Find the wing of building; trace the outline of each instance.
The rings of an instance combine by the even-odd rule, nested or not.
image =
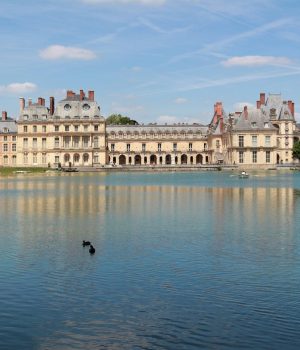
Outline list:
[[[116,165],[125,166],[143,166],[148,165],[169,166],[198,166],[210,164],[222,164],[252,167],[267,167],[279,164],[288,165],[293,163],[292,149],[294,142],[299,141],[300,129],[296,123],[293,102],[284,100],[280,94],[269,94],[267,98],[262,92],[255,108],[245,106],[243,110],[227,114],[221,102],[215,103],[213,116],[209,125],[179,123],[172,125],[106,125],[105,120],[101,115],[99,106],[94,98],[94,91],[89,91],[87,95],[81,89],[79,94],[67,90],[66,98],[55,104],[54,98],[50,96],[49,107],[45,106],[45,101],[41,96],[35,104],[29,99],[26,104],[24,98],[20,98],[20,115],[18,121],[8,118],[6,112],[2,112],[2,119],[0,123],[0,166],[77,167],[99,167]]]

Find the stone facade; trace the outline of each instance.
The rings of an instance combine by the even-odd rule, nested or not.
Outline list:
[[[190,124],[159,125],[155,124],[141,125],[106,125],[105,120],[100,113],[100,108],[94,99],[94,91],[89,91],[87,97],[81,89],[79,95],[69,90],[65,99],[55,104],[54,98],[50,96],[50,105],[46,108],[44,99],[40,97],[35,104],[30,99],[26,105],[24,99],[20,97],[20,115],[17,122],[7,117],[6,111],[2,113],[0,124],[0,166],[13,166],[66,167],[70,166],[80,167],[125,166],[165,165],[180,166],[196,166],[212,164],[238,165],[242,167],[269,167],[278,164],[293,164],[292,151],[294,142],[299,140],[300,133],[294,117],[294,102],[284,101],[280,94],[270,94],[267,98],[262,92],[255,108],[244,107],[243,111],[232,113],[227,115],[221,102],[215,103],[213,116],[210,125]]]

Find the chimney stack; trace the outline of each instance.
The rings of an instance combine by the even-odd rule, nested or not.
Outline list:
[[[53,115],[54,113],[55,105],[55,101],[54,97],[50,97],[50,115]]]
[[[216,107],[216,112],[218,117],[222,116],[222,102],[217,102]]]
[[[71,90],[67,90],[67,97],[73,97],[74,95],[73,91]]]
[[[257,102],[256,100],[257,109],[260,109],[261,105],[261,103],[259,99]]]
[[[29,98],[28,101],[28,106],[31,106],[32,104],[32,98]]]
[[[42,106],[45,106],[45,100],[46,99],[42,98]]]
[[[244,106],[244,113],[245,119],[248,119],[248,110],[247,106]]]
[[[38,100],[38,105],[42,106],[43,99],[41,98],[43,97],[39,97]]]
[[[20,109],[20,113],[22,113],[24,109],[25,105],[25,99],[22,97],[20,97],[19,101]]]
[[[265,105],[265,93],[260,93],[260,103],[261,105]]]
[[[94,101],[94,91],[93,90],[89,90],[88,93],[88,98],[90,101]]]
[[[294,118],[295,111],[294,102],[292,102],[292,108],[291,113],[292,111],[292,115]]]
[[[292,104],[293,104],[292,100],[288,100],[288,107],[292,115],[293,115],[293,108]]]
[[[7,120],[7,112],[6,111],[2,111],[2,120],[5,121]]]
[[[82,90],[80,90],[80,100],[82,101],[84,99],[85,95],[84,91]]]

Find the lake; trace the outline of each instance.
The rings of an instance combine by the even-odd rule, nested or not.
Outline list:
[[[228,171],[217,172],[204,171],[187,173],[103,173],[28,175],[0,178],[0,267],[0,349],[126,349],[193,349],[300,349],[300,172],[282,171],[253,171],[248,179],[239,179],[236,173]],[[82,239],[92,241],[97,253],[90,255],[87,247],[82,247]]]

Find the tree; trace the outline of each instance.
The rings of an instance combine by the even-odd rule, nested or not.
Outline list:
[[[111,114],[106,120],[107,125],[139,125],[137,121],[133,120],[126,116],[124,116],[120,114]]]
[[[293,158],[300,160],[300,141],[298,141],[294,143],[293,150]]]

